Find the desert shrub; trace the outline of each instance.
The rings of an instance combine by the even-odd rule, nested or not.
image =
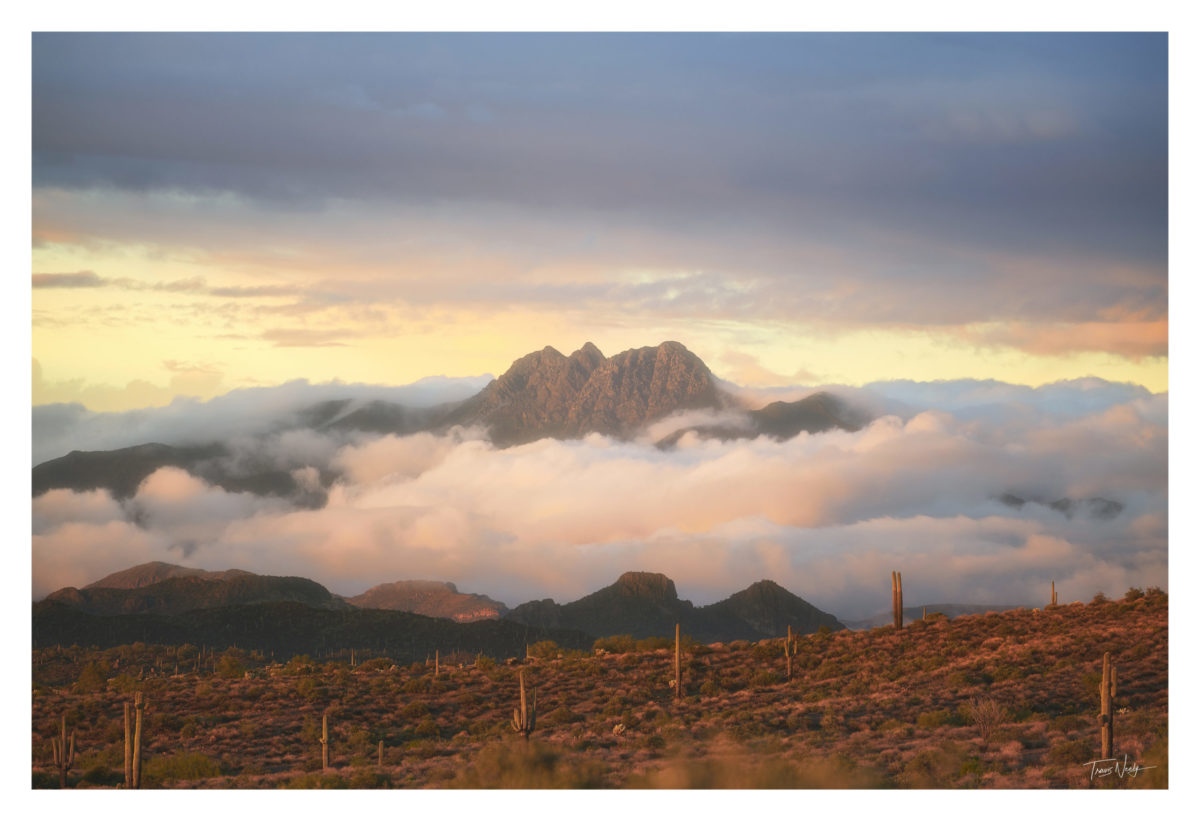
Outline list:
[[[298,682],[296,686],[297,694],[305,701],[309,703],[314,703],[327,700],[329,693],[329,688],[315,678],[311,677],[306,677]]]
[[[425,718],[417,724],[413,731],[414,735],[419,738],[437,738],[440,734],[440,728],[436,721],[432,718]]]
[[[217,666],[217,675],[222,678],[227,679],[231,679],[242,678],[246,670],[245,666],[242,659],[237,652],[227,652],[222,655]]]
[[[603,650],[610,653],[626,653],[631,652],[637,649],[637,644],[631,635],[627,634],[621,634],[598,639],[593,644],[593,650]]]
[[[380,657],[367,660],[359,665],[359,669],[367,672],[380,671],[384,671],[390,669],[393,665],[392,659]]]
[[[904,786],[916,788],[941,788],[953,786],[961,775],[968,760],[960,745],[948,741],[937,747],[922,749],[906,762],[898,778],[899,782]]]
[[[405,694],[428,693],[431,688],[431,682],[429,678],[425,676],[419,676],[410,679],[404,683],[401,689]]]
[[[89,662],[82,670],[73,687],[73,692],[79,694],[93,692],[105,689],[107,682],[106,670],[98,662]]]
[[[1007,712],[1002,705],[993,699],[974,699],[961,707],[965,716],[975,727],[980,733],[982,739],[986,744],[999,725],[1005,722],[1007,718]]]
[[[353,774],[349,780],[348,787],[352,789],[370,789],[387,788],[391,786],[390,778],[385,774],[369,769],[360,769]]]
[[[422,717],[429,714],[429,708],[423,702],[417,701],[412,701],[406,705],[400,712],[401,716],[409,719]]]
[[[521,789],[581,789],[603,787],[605,771],[599,762],[586,758],[568,758],[562,751],[537,742],[526,744],[508,742],[491,744],[479,752],[467,767],[458,773],[450,786],[474,789],[510,788]]]
[[[345,789],[349,786],[346,780],[339,775],[333,774],[310,773],[306,775],[296,776],[281,785],[288,789]],[[318,760],[317,767],[321,766]]]
[[[101,765],[96,765],[86,770],[80,779],[80,783],[98,786],[116,786],[124,783],[124,770],[118,770]]]
[[[311,657],[307,655],[297,655],[287,662],[284,668],[285,672],[292,675],[299,674],[312,673],[316,671],[317,665]]]
[[[918,714],[916,721],[917,726],[924,728],[934,728],[946,726],[953,726],[959,723],[958,718],[955,713],[948,709],[942,708]]]
[[[182,780],[194,780],[220,776],[220,767],[218,762],[199,752],[182,752],[167,756],[159,756],[151,758],[144,763],[144,777],[148,786]]]
[[[496,665],[495,659],[480,653],[475,660],[475,667],[482,671],[489,671],[494,669]]]
[[[1088,729],[1094,725],[1094,720],[1083,715],[1073,714],[1068,715],[1061,715],[1053,717],[1050,721],[1050,727],[1054,730],[1065,733]]]
[[[760,641],[754,645],[751,652],[753,658],[759,661],[765,661],[775,659],[783,656],[783,646],[777,642],[771,641]]]
[[[1106,595],[1102,592],[1098,592],[1092,599],[1091,604],[1098,605],[1107,603],[1110,601]]]
[[[553,659],[558,657],[563,651],[558,644],[552,640],[543,640],[530,645],[528,653],[530,657],[542,659]]]
[[[720,694],[721,690],[720,686],[716,679],[712,677],[710,677],[703,682],[699,688],[699,692],[705,696],[716,696]]]
[[[885,786],[883,779],[872,770],[859,766],[848,757],[839,755],[827,758],[813,757],[794,763],[780,758],[711,757],[670,760],[661,769],[632,777],[624,786],[634,788],[684,789],[787,789],[810,788],[856,789]]]
[[[1082,767],[1095,758],[1096,745],[1092,739],[1086,737],[1071,741],[1064,741],[1056,744],[1047,751],[1044,760],[1046,764],[1068,767],[1078,766]]]
[[[1143,598],[1145,594],[1140,588],[1130,586],[1124,597],[1124,601],[1128,602],[1132,602]]]
[[[780,680],[779,674],[773,670],[761,670],[754,674],[751,679],[751,685],[758,687],[764,687],[777,684]]]

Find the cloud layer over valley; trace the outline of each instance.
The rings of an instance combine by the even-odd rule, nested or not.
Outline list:
[[[655,448],[652,436],[626,443],[595,434],[573,441],[545,440],[498,450],[479,428],[402,436],[337,436],[301,429],[233,439],[234,458],[269,462],[314,485],[323,473],[337,476],[320,508],[306,510],[282,498],[227,492],[177,468],[159,468],[130,499],[116,501],[105,491],[53,490],[33,499],[33,592],[36,599],[64,585],[81,586],[115,570],[154,559],[202,567],[307,576],[346,596],[384,581],[425,578],[447,580],[513,605],[535,597],[568,601],[610,583],[626,569],[660,571],[674,578],[681,595],[701,605],[768,577],[843,619],[884,611],[889,571],[904,571],[906,601],[1042,605],[1052,578],[1065,601],[1167,582],[1167,396],[1092,379],[1034,389],[979,382],[882,384],[846,394],[892,410],[857,432],[804,433],[784,443],[765,438],[721,442],[686,433],[672,449]],[[174,423],[207,409],[197,404],[156,411]],[[153,430],[157,412],[147,410],[139,430]],[[56,437],[96,428],[57,429]]]

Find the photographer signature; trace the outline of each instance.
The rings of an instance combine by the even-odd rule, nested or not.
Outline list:
[[[1143,771],[1156,768],[1157,765],[1147,766],[1140,765],[1136,762],[1131,766],[1128,762],[1127,754],[1122,761],[1115,758],[1091,761],[1084,765],[1091,768],[1090,776],[1091,780],[1115,775],[1118,779],[1128,777],[1133,778]]]

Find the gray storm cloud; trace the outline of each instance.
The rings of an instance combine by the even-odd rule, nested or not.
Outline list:
[[[939,324],[1023,320],[1113,323],[1113,317],[1166,318],[1167,67],[1165,34],[937,35],[226,35],[36,34],[33,40],[32,130],[35,231],[46,225],[46,238],[210,248],[256,261],[277,245],[317,266],[370,268],[375,298],[473,302],[481,289],[506,304],[598,304],[624,314],[640,308],[679,314]],[[655,292],[599,288],[572,279],[580,266],[690,272],[693,276]],[[1099,332],[1086,349],[1129,348],[1140,356],[1165,354],[1165,332],[1132,339]],[[1067,340],[1002,333],[995,342],[1056,348],[1085,336],[1068,327]],[[45,280],[44,285],[97,284],[88,280]],[[315,344],[291,332],[279,344]],[[454,280],[464,270],[475,272],[469,288]],[[465,235],[480,252],[472,256],[460,246]],[[444,264],[448,242],[460,267]],[[291,293],[289,284],[276,284],[267,293]]]
[[[1058,413],[1016,414],[998,425],[962,400],[960,414],[938,409],[881,417],[861,431],[802,435],[782,444],[766,438],[720,442],[684,437],[673,451],[591,435],[576,441],[545,440],[498,450],[477,430],[339,441],[308,433],[264,439],[257,445],[302,472],[332,466],[342,474],[321,510],[296,510],[278,501],[222,491],[173,468],[149,476],[135,496],[120,506],[103,492],[53,491],[33,501],[34,596],[151,559],[312,577],[340,594],[352,595],[382,581],[438,577],[514,604],[533,598],[573,599],[609,583],[627,569],[667,572],[697,604],[715,600],[762,578],[771,578],[839,617],[854,618],[885,610],[883,587],[892,569],[902,569],[911,600],[1041,605],[1051,578],[1068,599],[1121,594],[1128,587],[1167,584],[1167,435],[1164,395],[1131,399],[1120,389],[1107,390],[1108,406],[1076,396],[1103,385],[1059,386]],[[1120,508],[1093,516],[1085,504],[1063,511],[1050,506],[1062,498],[1111,500]],[[1029,500],[1019,507],[1000,499],[1006,493]],[[959,385],[960,395],[979,390],[979,385]]]

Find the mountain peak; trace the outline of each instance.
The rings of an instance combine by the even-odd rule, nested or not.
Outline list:
[[[680,410],[723,405],[713,375],[702,361],[678,342],[668,341],[658,346],[627,350],[608,359],[590,341],[567,358],[551,346],[522,357],[477,395],[458,407],[444,422],[451,424],[485,424],[493,440],[502,445],[519,444],[547,437],[580,437],[593,432],[622,437],[632,436],[641,426]]]
[[[668,577],[661,573],[637,571],[632,571],[621,574],[614,586],[617,592],[627,596],[665,602],[674,602],[679,600],[674,582]]]

